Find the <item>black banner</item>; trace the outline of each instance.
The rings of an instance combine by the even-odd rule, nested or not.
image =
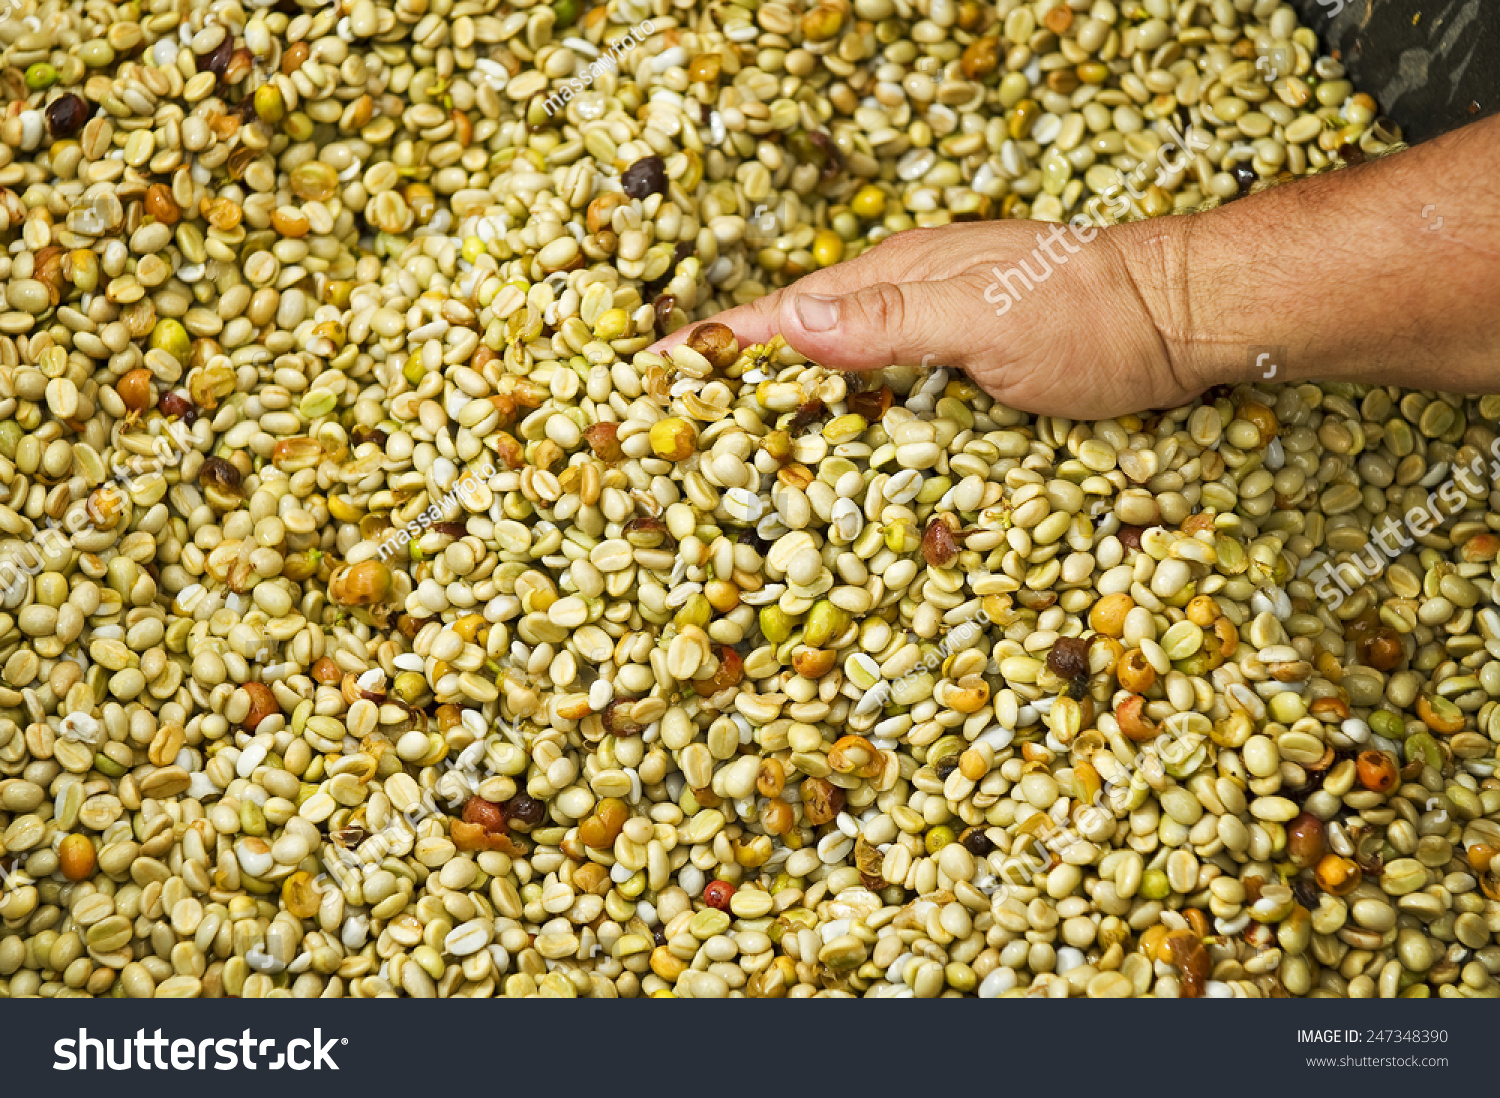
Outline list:
[[[1152,1089],[1206,1088],[1214,1095],[1271,1095],[1288,1086],[1374,1094],[1412,1094],[1414,1088],[1486,1086],[1493,1077],[1495,1014],[1481,1003],[1335,1000],[1125,1002],[1012,1000],[875,1003],[724,1002],[709,1006],[646,1000],[567,1004],[533,999],[388,1004],[346,1000],[80,1002],[75,1000],[0,1002],[0,1023],[7,1038],[6,1091],[28,1086],[82,1089],[86,1077],[129,1075],[134,1083],[207,1084],[215,1094],[266,1093],[266,1086],[369,1085],[387,1094],[404,1087],[547,1088],[614,1085],[716,1097],[819,1084],[935,1089],[1036,1087],[1064,1093],[1104,1086],[1125,1095]]]

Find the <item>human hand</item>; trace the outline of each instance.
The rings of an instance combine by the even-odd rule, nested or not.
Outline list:
[[[1206,211],[1048,237],[1058,226],[1022,221],[978,222],[899,233],[852,260],[808,275],[791,286],[715,317],[745,342],[762,342],[778,333],[816,364],[853,371],[924,363],[961,367],[998,400],[1021,410],[1082,420],[1181,405],[1213,384],[1266,383],[1263,347],[1286,351],[1273,380],[1280,385],[1312,378],[1459,392],[1500,392],[1500,357],[1493,334],[1500,298],[1500,115],[1374,162],[1301,179]],[[686,339],[691,325],[654,345],[662,351]],[[1417,273],[1402,280],[1398,298],[1389,293],[1392,271]],[[1442,223],[1425,216],[1440,209]]]
[[[779,332],[800,354],[825,367],[859,371],[897,364],[958,366],[999,401],[1025,411],[1077,419],[1094,419],[1185,403],[1210,383],[1183,369],[1158,325],[1171,245],[1161,224],[1124,226],[1099,233],[1027,221],[990,221],[900,232],[854,259],[807,275],[791,286],[716,316],[745,344],[763,342]],[[997,277],[1024,262],[1034,278],[1008,277],[1015,297],[1008,301]],[[691,324],[654,345],[666,351],[689,336]]]

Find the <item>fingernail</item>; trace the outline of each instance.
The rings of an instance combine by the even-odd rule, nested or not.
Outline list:
[[[794,303],[797,316],[805,330],[809,332],[821,332],[830,330],[836,326],[838,319],[838,299],[832,296],[809,294],[797,295]]]

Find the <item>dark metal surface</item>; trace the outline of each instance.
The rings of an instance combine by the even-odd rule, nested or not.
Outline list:
[[[1414,143],[1444,133],[1500,109],[1500,0],[1346,0],[1337,15],[1339,0],[1290,0],[1305,22],[1316,30],[1325,49],[1344,60],[1356,87],[1373,95],[1384,113],[1400,125],[1407,140]]]

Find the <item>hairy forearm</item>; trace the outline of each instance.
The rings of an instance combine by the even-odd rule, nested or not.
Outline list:
[[[1278,369],[1273,381],[1325,379],[1471,392],[1500,390],[1500,120],[1492,118],[1403,153],[1264,192],[1200,215],[1123,226],[1117,241],[1162,333],[1178,373],[1208,384],[1256,379],[1256,349],[1285,348],[1285,362],[1262,362]]]

